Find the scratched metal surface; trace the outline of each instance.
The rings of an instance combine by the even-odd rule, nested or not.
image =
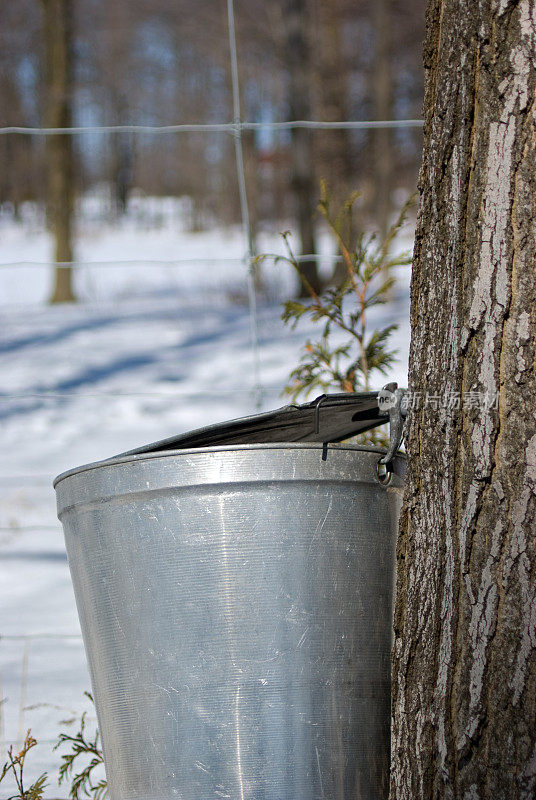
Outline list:
[[[289,444],[222,447],[120,458],[67,473],[57,481],[58,509],[65,531],[68,554],[97,707],[112,800],[345,800],[376,800],[385,796],[389,745],[389,662],[395,526],[399,508],[404,464],[397,458],[390,486],[381,485],[376,477],[377,451],[334,445]]]

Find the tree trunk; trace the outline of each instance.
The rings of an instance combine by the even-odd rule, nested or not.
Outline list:
[[[383,121],[392,119],[392,88],[390,38],[390,0],[375,0],[374,9],[375,39],[374,94],[375,119]],[[387,128],[373,130],[374,150],[374,211],[377,227],[384,239],[388,231],[391,206],[390,196],[392,171],[391,131]]]
[[[291,120],[311,119],[311,83],[312,67],[308,28],[309,23],[306,0],[286,0],[285,5],[284,22],[286,34],[285,61],[288,72],[288,90],[289,112]],[[293,129],[291,133],[291,187],[294,198],[302,254],[316,253],[316,244],[314,226],[314,216],[318,192],[315,176],[312,131],[304,129]],[[319,292],[321,288],[316,261],[312,259],[301,263],[302,272],[313,288]],[[309,296],[307,290],[300,285],[300,294]]]
[[[45,125],[52,128],[71,127],[72,120],[72,0],[42,0],[44,12],[44,32],[46,59],[46,90]],[[73,155],[71,135],[52,135],[47,137],[47,213],[55,240],[55,262],[60,264],[73,261],[72,236],[73,197]],[[72,270],[70,266],[56,266],[55,279],[51,303],[75,301],[72,285]]]
[[[111,178],[114,207],[114,213],[118,217],[126,213],[131,189],[133,176],[134,148],[131,134],[122,132],[116,132],[112,134],[111,149]],[[114,98],[112,103],[113,115],[116,125],[123,125],[128,118],[127,104],[120,99]]]
[[[424,153],[420,179],[421,204],[417,228],[412,291],[412,338],[410,360],[409,469],[399,539],[393,663],[392,799],[458,798],[465,800],[516,800],[536,797],[536,384],[535,361],[536,329],[536,175],[535,97],[536,19],[533,0],[429,0],[424,56],[426,72]]]
[[[344,56],[343,38],[344,16],[343,11],[344,7],[341,0],[331,0],[318,6],[319,24],[319,38],[318,77],[320,101],[320,118],[330,121],[345,121],[351,117],[348,108],[350,97],[348,85],[349,69]],[[344,129],[333,129],[325,131],[318,131],[316,135],[320,144],[320,161],[323,171],[321,177],[327,180],[334,209],[341,208],[358,186],[354,181],[355,163],[355,155],[352,151],[352,142],[351,131]],[[337,261],[329,281],[333,285],[339,285],[347,278],[348,272],[344,263],[341,259]],[[349,220],[350,226],[347,237],[352,249],[356,246],[358,233],[355,215]]]
[[[332,121],[344,121],[350,118],[349,66],[346,62],[343,37],[344,25],[343,2],[338,0],[318,4],[319,30],[318,52],[315,57],[318,73],[319,115],[314,117]],[[352,150],[352,134],[348,129],[333,129],[325,131],[318,131],[316,135],[319,143],[320,156],[323,172],[320,177],[327,179],[334,201],[337,206],[341,205],[357,187],[354,183],[355,159]]]

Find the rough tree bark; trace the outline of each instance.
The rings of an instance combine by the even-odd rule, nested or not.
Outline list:
[[[425,146],[420,181],[421,198],[412,285],[410,391],[421,392],[419,408],[411,410],[408,435],[409,471],[398,548],[398,567],[393,658],[393,714],[391,796],[394,800],[437,798],[511,800],[536,797],[536,379],[535,356],[536,312],[536,147],[535,114],[536,9],[532,0],[429,0],[425,49]],[[482,400],[498,398],[497,409]]]
[[[44,17],[46,101],[45,106],[45,125],[52,128],[71,127],[72,120],[72,0],[42,0]],[[73,160],[72,137],[68,135],[53,135],[47,137],[47,214],[55,240],[55,262],[61,264],[73,261],[72,235],[73,199]],[[55,270],[54,288],[51,298],[51,303],[70,302],[75,300],[72,284],[72,271],[70,267],[58,266]]]

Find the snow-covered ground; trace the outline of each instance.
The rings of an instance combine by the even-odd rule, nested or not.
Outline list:
[[[50,239],[28,212],[23,225],[0,219],[0,263],[13,266],[0,266],[0,414],[2,461],[0,480],[0,744],[2,764],[9,743],[18,743],[29,726],[40,743],[28,761],[28,778],[48,769],[50,776],[46,797],[67,797],[67,789],[57,787],[56,777],[59,754],[50,749],[60,730],[73,730],[81,711],[88,706],[83,695],[89,683],[52,484],[53,477],[65,469],[208,423],[254,413],[256,406],[245,267],[241,257],[244,245],[240,230],[190,234],[181,227],[179,201],[169,201],[158,217],[158,227],[144,226],[133,212],[119,227],[90,220],[79,232],[77,256],[83,262],[108,262],[99,266],[82,267],[77,274],[77,289],[84,302],[74,306],[49,307],[44,302],[50,290],[50,268],[20,264],[50,260]],[[280,298],[291,292],[294,278],[288,269],[266,262],[264,280],[269,289],[258,308],[260,371],[263,409],[285,404],[280,395],[290,370],[296,365],[302,343],[314,330],[305,324],[292,332],[280,321]],[[402,274],[394,301],[371,316],[370,325],[388,319],[401,325],[394,342],[401,354],[392,378],[405,385],[409,333],[407,273]],[[260,236],[259,247],[264,252],[282,251],[276,234]],[[175,265],[156,262],[182,260]],[[114,265],[135,260],[137,265]],[[8,796],[1,786],[0,797]]]

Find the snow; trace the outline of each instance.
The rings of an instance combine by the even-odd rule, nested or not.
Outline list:
[[[22,223],[0,216],[0,262],[12,266],[0,266],[0,408],[2,459],[0,479],[0,669],[0,761],[4,762],[7,745],[17,745],[29,726],[40,743],[28,758],[28,779],[49,770],[47,797],[67,797],[67,787],[57,788],[56,775],[60,756],[51,749],[60,731],[73,730],[83,709],[92,711],[82,693],[90,687],[60,526],[56,518],[52,478],[63,470],[199,426],[256,412],[255,387],[242,233],[237,229],[190,233],[183,227],[184,201],[152,199],[149,216],[141,199],[121,224],[106,221],[99,205],[88,202],[77,239],[77,259],[107,264],[80,267],[75,280],[81,304],[50,308],[45,302],[50,290],[50,240],[36,211],[30,205],[24,209]],[[267,262],[263,268],[266,293],[259,303],[259,339],[263,410],[285,404],[281,391],[307,337],[315,330],[305,323],[292,332],[281,323],[281,299],[290,295],[295,281],[290,269]],[[392,378],[405,386],[409,336],[407,267],[403,270],[394,302],[371,313],[370,326],[386,320],[400,324],[395,343],[401,353]],[[281,240],[276,233],[260,235],[259,249],[264,252],[282,252]],[[44,266],[20,266],[28,262],[41,262]],[[185,263],[157,263],[182,259]]]

